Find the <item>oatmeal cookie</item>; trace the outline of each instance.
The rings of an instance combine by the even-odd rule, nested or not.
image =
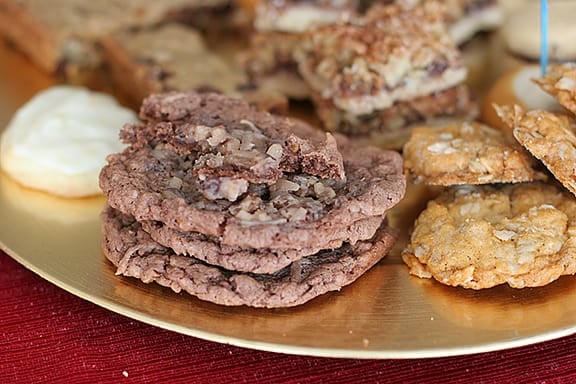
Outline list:
[[[545,91],[556,98],[561,105],[576,115],[576,63],[565,63],[563,64],[556,64],[549,67],[548,72],[543,77],[534,79],[535,82]]]
[[[506,283],[515,288],[544,286],[562,276],[576,273],[576,200],[572,195],[553,185],[536,182],[513,184],[499,187],[493,186],[459,186],[449,188],[429,204],[417,219],[409,244],[401,255],[413,275],[426,278],[433,278],[444,284],[474,289],[488,288]]]
[[[354,245],[346,245],[336,250],[324,251],[300,260],[272,274],[259,274],[235,272],[207,264],[193,257],[176,255],[173,251],[155,242],[141,227],[139,223],[129,216],[120,214],[116,216],[103,216],[104,231],[103,248],[105,255],[117,268],[116,274],[140,279],[145,283],[155,282],[176,292],[184,291],[201,299],[222,305],[235,306],[243,305],[268,308],[297,306],[330,291],[336,291],[353,282],[385,256],[397,238],[395,233],[384,224],[372,239],[359,242]]]
[[[532,166],[533,158],[519,145],[504,132],[477,122],[465,122],[458,125],[454,124],[439,128],[424,126],[413,129],[409,140],[403,148],[404,164],[405,169],[415,182],[436,185],[479,184],[533,181],[537,175]]]
[[[576,170],[574,163],[576,156],[576,135],[574,131],[574,120],[569,116],[541,110],[524,111],[521,107],[516,105],[512,107],[508,106],[495,107],[500,117],[509,127],[513,128],[513,134],[516,139],[547,167],[550,171],[567,189],[576,195],[576,182],[575,178]]]

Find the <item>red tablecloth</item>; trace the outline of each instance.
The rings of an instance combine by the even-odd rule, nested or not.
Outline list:
[[[412,382],[435,383],[576,383],[576,336],[510,350],[458,357],[410,360],[364,360],[319,358],[287,355],[257,351],[206,341],[157,328],[120,316],[76,297],[40,278],[0,251],[0,383],[325,383],[401,383]]]

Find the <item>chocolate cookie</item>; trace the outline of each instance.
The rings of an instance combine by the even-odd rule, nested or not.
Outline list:
[[[144,104],[141,115],[151,121],[164,120],[155,125],[162,132],[162,127],[175,126],[184,133],[187,126],[221,127],[231,121],[247,120],[261,129],[260,133],[280,127],[289,131],[279,134],[298,142],[298,147],[307,149],[294,152],[299,172],[282,172],[280,177],[271,183],[252,183],[234,173],[214,180],[207,186],[198,174],[196,166],[204,160],[195,150],[197,146],[206,145],[184,137],[159,134],[159,138],[155,139],[151,126],[127,126],[124,137],[131,146],[122,153],[108,156],[108,165],[101,171],[100,184],[111,206],[137,219],[159,221],[171,228],[182,231],[193,231],[218,238],[223,245],[256,248],[326,248],[335,238],[347,242],[345,229],[358,220],[383,215],[404,196],[406,182],[402,170],[402,157],[396,152],[369,147],[359,150],[346,144],[341,149],[346,179],[327,178],[304,172],[308,168],[321,169],[313,159],[306,167],[307,153],[314,153],[312,159],[325,158],[322,154],[331,152],[311,150],[319,132],[304,123],[264,113],[257,113],[241,101],[228,102],[222,97],[227,106],[240,105],[237,109],[219,107],[193,94],[170,94],[165,97],[155,98]],[[289,134],[292,124],[300,134],[307,131],[314,140]],[[148,108],[154,99],[157,105],[150,112]],[[204,103],[202,108],[193,109],[197,103]],[[210,139],[213,130],[207,133],[206,140]],[[184,154],[186,148],[192,148],[189,153]],[[264,137],[275,137],[269,134]]]
[[[363,153],[348,153],[344,160],[349,182],[341,183],[303,175],[289,175],[271,186],[252,185],[249,191],[237,202],[231,202],[225,199],[211,200],[205,198],[197,188],[197,181],[191,176],[192,158],[180,156],[165,147],[159,146],[153,149],[145,148],[136,151],[128,150],[120,154],[109,157],[109,164],[102,170],[100,179],[102,188],[111,206],[140,220],[151,220],[160,221],[172,228],[184,231],[196,231],[212,236],[219,236],[222,244],[260,248],[313,247],[326,245],[326,239],[317,236],[316,230],[327,234],[331,231],[339,232],[342,228],[360,219],[372,216],[381,216],[403,196],[405,185],[400,154],[371,148],[363,149]]]
[[[176,255],[172,250],[157,243],[142,229],[139,223],[129,216],[121,214],[110,216],[104,214],[103,218],[104,232],[103,249],[106,256],[117,268],[116,274],[126,276],[135,277],[146,283],[154,282],[170,288],[176,292],[185,291],[203,300],[230,306],[242,305],[271,308],[296,306],[330,291],[338,290],[354,281],[385,256],[397,238],[386,225],[382,226],[371,240],[358,242],[354,245],[345,245],[337,250],[320,252],[290,265],[273,274],[258,274],[234,272],[206,264],[196,258]]]
[[[201,94],[190,92],[169,92],[152,95],[144,100],[139,114],[148,124],[127,125],[122,132],[122,139],[133,147],[139,147],[162,142],[184,156],[194,151],[202,159],[196,167],[198,172],[207,177],[214,176],[229,176],[233,174],[252,183],[273,183],[285,172],[293,172],[298,171],[322,177],[344,179],[342,157],[337,148],[336,140],[331,134],[326,134],[321,144],[292,134],[294,125],[301,125],[302,123],[286,118],[255,110],[253,106],[244,101],[213,93]],[[319,136],[316,132],[307,136]]]
[[[221,245],[216,237],[207,236],[197,232],[183,232],[167,227],[160,222],[144,221],[140,223],[143,228],[156,241],[162,245],[173,249],[176,254],[182,255],[193,256],[210,264],[237,271],[259,273],[272,273],[306,256],[312,255],[322,250],[320,246],[305,248],[252,248]],[[376,216],[356,221],[351,226],[340,229],[335,240],[329,237],[334,235],[334,231],[326,234],[317,231],[316,236],[325,238],[327,242],[324,249],[333,249],[340,248],[344,242],[354,244],[358,241],[372,238],[382,222],[382,217]]]

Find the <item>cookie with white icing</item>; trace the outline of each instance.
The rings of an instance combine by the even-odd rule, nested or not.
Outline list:
[[[137,121],[136,114],[132,111],[119,105],[111,96],[91,91],[82,87],[56,86],[39,93],[17,111],[2,136],[0,150],[0,165],[3,171],[22,185],[65,197],[79,197],[101,194],[98,182],[98,176],[108,154],[117,152],[124,147],[117,136],[124,123]]]

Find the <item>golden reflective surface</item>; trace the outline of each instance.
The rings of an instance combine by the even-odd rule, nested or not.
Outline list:
[[[78,296],[117,313],[163,328],[213,341],[269,351],[318,356],[362,358],[412,358],[456,355],[496,350],[529,344],[576,333],[576,277],[565,277],[543,288],[516,290],[503,286],[478,292],[443,286],[432,281],[410,277],[398,255],[406,239],[408,228],[433,191],[410,186],[406,199],[391,213],[391,221],[404,235],[389,256],[355,283],[335,293],[326,294],[300,307],[274,310],[223,307],[200,301],[186,294],[176,294],[166,288],[141,283],[133,279],[114,276],[114,269],[100,252],[100,227],[98,215],[105,200],[101,197],[86,199],[62,199],[24,188],[14,183],[5,174],[0,174],[0,247],[25,266],[49,281]],[[0,127],[4,127],[15,110],[38,90],[53,83],[51,79],[35,70],[27,61],[0,43]]]

